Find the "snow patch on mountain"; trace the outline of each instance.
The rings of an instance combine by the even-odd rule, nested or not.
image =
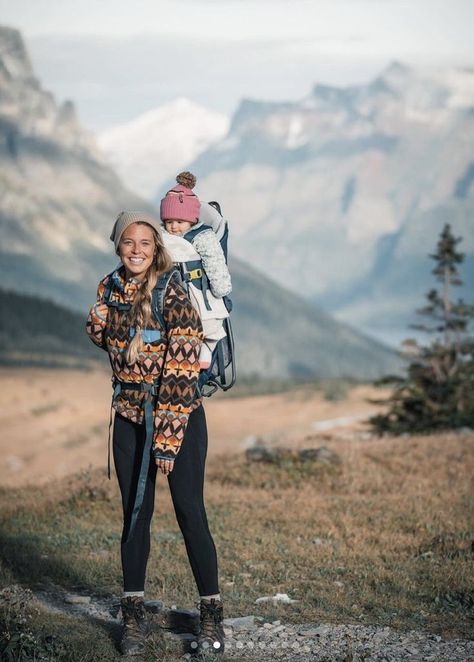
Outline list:
[[[127,123],[112,127],[98,135],[98,144],[129,189],[147,198],[152,198],[163,185],[173,178],[174,174],[184,169],[202,152],[216,142],[224,138],[229,128],[229,118],[225,115],[208,109],[185,98],[179,98],[169,103],[149,111]]]

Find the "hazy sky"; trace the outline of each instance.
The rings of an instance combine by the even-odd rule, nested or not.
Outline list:
[[[179,96],[186,96],[208,106],[231,114],[242,96],[269,99],[299,98],[309,93],[315,81],[336,84],[361,82],[375,75],[392,60],[397,59],[410,64],[472,66],[474,62],[474,0],[133,0],[0,0],[0,16],[3,24],[21,29],[38,75],[44,86],[52,90],[59,99],[72,98],[78,107],[81,118],[90,128],[100,128],[132,118],[137,114]]]
[[[346,39],[352,38],[361,44],[382,50],[408,48],[414,53],[427,50],[472,55],[472,21],[474,17],[474,3],[470,0],[133,0],[64,0],[0,0],[0,8],[3,22],[18,25],[27,35],[50,34],[100,34],[127,36],[148,33],[193,37],[214,32],[222,37],[241,40],[252,38],[291,38],[324,39],[338,52]]]

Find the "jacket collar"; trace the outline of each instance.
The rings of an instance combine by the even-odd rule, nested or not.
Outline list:
[[[125,276],[125,269],[122,264],[119,264],[113,272],[111,277],[114,289],[121,295],[128,299],[133,297],[141,285],[141,281],[133,277],[126,279]]]

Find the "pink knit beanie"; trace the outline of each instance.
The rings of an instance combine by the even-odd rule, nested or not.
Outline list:
[[[194,224],[198,222],[200,211],[200,203],[199,199],[192,191],[196,183],[196,178],[191,172],[182,172],[176,176],[177,186],[168,191],[161,201],[160,210],[160,216],[162,221],[173,219],[188,221]]]

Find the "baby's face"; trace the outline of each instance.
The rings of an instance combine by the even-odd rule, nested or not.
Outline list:
[[[193,223],[184,220],[174,219],[170,219],[164,222],[165,227],[168,232],[172,234],[181,236],[185,234],[193,225]]]

